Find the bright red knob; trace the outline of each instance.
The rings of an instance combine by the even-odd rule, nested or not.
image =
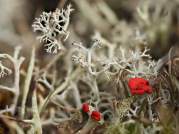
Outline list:
[[[92,111],[91,116],[91,118],[95,120],[96,121],[100,121],[101,119],[101,113],[97,111]]]
[[[82,106],[82,110],[85,112],[89,112],[90,111],[89,108],[89,104],[88,103],[84,103]]]
[[[130,78],[128,84],[128,85],[130,89],[130,91],[132,95],[137,95],[135,94],[140,95],[142,95],[146,93],[150,94],[151,92],[152,94],[152,90],[153,91],[151,86],[150,86],[148,81],[142,78]]]

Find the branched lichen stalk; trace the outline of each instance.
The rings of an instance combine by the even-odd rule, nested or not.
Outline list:
[[[10,108],[4,109],[6,110],[1,110],[0,114],[1,113],[6,112],[12,112],[10,113],[14,114],[17,104],[20,92],[19,81],[20,83],[20,68],[25,58],[23,57],[19,57],[20,49],[21,49],[20,47],[16,47],[14,52],[14,56],[11,56],[7,54],[0,54],[1,59],[2,58],[6,58],[12,62],[14,67],[14,83],[12,87],[8,87],[2,86],[0,86],[6,90],[11,91],[12,91],[12,92],[14,95],[13,102],[12,100],[13,104],[11,104]]]
[[[20,51],[20,47],[17,47],[14,53],[13,63],[14,65],[14,89],[16,90],[13,102],[14,103],[12,107],[12,113],[16,112],[15,111],[15,108],[17,105],[18,100],[19,96],[20,89],[19,85],[20,79],[20,67],[25,58],[24,57],[20,57],[18,60],[18,58]]]
[[[33,92],[32,101],[32,107],[33,117],[33,121],[34,133],[37,134],[42,134],[42,127],[39,111],[38,112],[37,98],[36,91]]]
[[[54,95],[59,94],[57,93],[61,92],[66,89],[72,79],[73,81],[77,76],[77,74],[78,76],[81,69],[79,68],[78,68],[69,76],[67,76],[67,79],[58,87],[54,90],[49,93],[49,94],[45,99],[41,107],[40,108],[39,113],[41,114],[45,109],[47,105],[53,96],[54,98]]]
[[[25,112],[25,106],[27,98],[27,97],[29,90],[32,77],[33,73],[34,66],[35,62],[35,47],[33,47],[32,51],[31,58],[28,69],[26,79],[24,85],[23,95],[22,98],[21,111],[20,115],[21,113],[21,118],[24,118]]]

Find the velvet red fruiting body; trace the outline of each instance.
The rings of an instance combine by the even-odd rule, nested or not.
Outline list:
[[[128,84],[128,85],[130,89],[131,94],[134,95],[142,95],[146,93],[151,94],[152,92],[153,91],[151,86],[150,86],[148,81],[142,78],[130,78]]]
[[[92,111],[91,116],[92,119],[96,121],[100,121],[101,119],[101,113],[97,111]]]
[[[84,103],[82,106],[82,107],[83,112],[87,112],[86,113],[90,111],[89,104],[88,103]]]

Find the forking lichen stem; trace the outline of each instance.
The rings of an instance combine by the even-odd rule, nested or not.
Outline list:
[[[40,106],[39,114],[42,114],[43,113],[45,109],[52,97],[55,97],[53,96],[65,90],[68,86],[71,80],[74,80],[80,72],[80,70],[82,69],[78,68],[76,70],[72,72],[68,77],[67,75],[67,79],[58,87],[54,90],[50,92],[46,98],[45,99],[41,107]]]

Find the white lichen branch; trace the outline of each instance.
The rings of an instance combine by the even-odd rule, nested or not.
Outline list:
[[[32,50],[31,58],[28,69],[24,85],[23,94],[22,98],[21,111],[21,118],[24,118],[25,112],[25,106],[27,98],[27,96],[29,92],[31,81],[33,73],[34,66],[35,62],[35,47],[33,47]]]
[[[19,52],[20,54],[21,47],[17,46],[19,47],[16,47],[14,52],[14,56],[10,56],[9,54],[0,54],[0,58],[5,58],[9,60],[13,63],[14,69],[14,82],[12,87],[8,88],[3,88],[6,89],[9,91],[12,91],[14,95],[13,102],[12,100],[13,104],[8,108],[9,109],[3,110],[3,112],[10,111],[8,112],[12,112],[12,114],[14,114],[16,106],[17,106],[17,102],[19,97],[20,91],[19,83],[20,81],[20,68],[25,58],[23,57],[19,57]],[[1,112],[2,114],[2,110]]]

